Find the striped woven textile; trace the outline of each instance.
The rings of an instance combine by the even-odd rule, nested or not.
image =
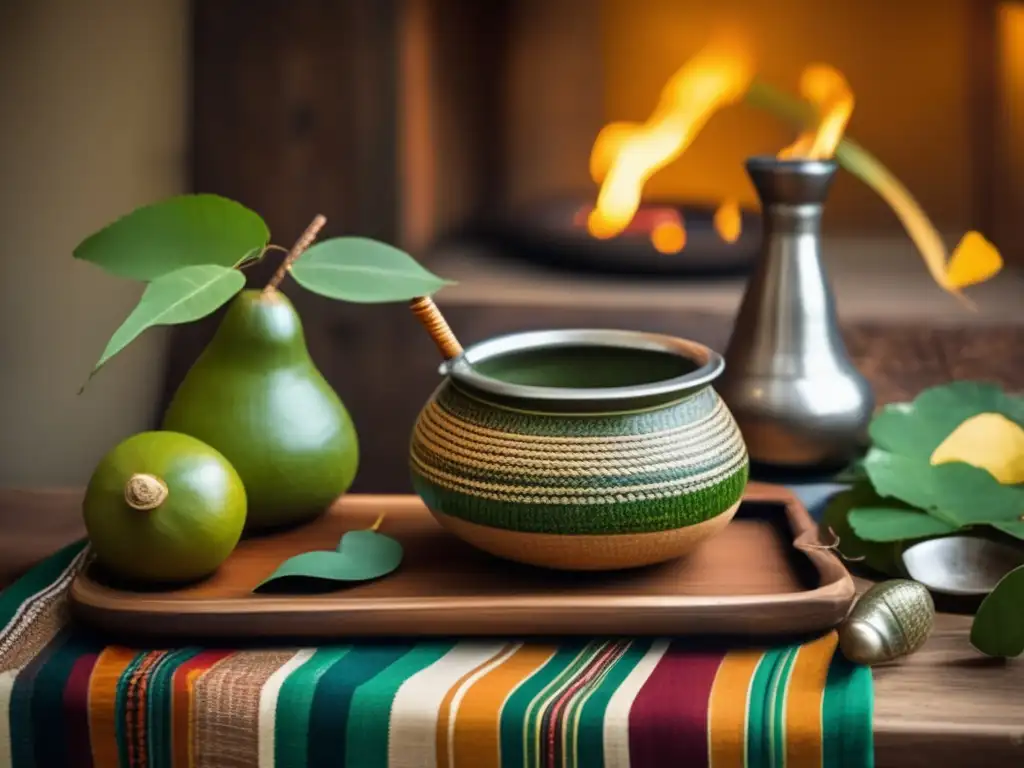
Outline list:
[[[64,593],[84,558],[81,543],[59,552],[0,595],[0,766],[202,768],[340,766],[367,768],[459,767],[652,768],[683,766],[803,768],[813,766],[860,768],[874,764],[871,731],[872,692],[870,670],[847,663],[837,652],[834,632],[805,644],[762,650],[712,650],[667,640],[583,640],[553,644],[477,640],[365,643],[315,648],[224,649],[220,648],[136,649],[109,645],[68,623]]]

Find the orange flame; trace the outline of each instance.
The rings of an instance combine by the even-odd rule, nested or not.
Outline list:
[[[735,243],[740,237],[742,230],[742,218],[738,202],[733,199],[728,199],[721,204],[714,214],[713,223],[716,231],[724,242]]]
[[[620,234],[627,226],[639,207],[643,187],[653,174],[680,156],[715,112],[743,97],[754,74],[753,60],[744,47],[731,40],[721,39],[711,43],[676,72],[663,89],[659,103],[646,123],[611,123],[598,134],[591,156],[591,173],[601,185],[595,208],[588,218],[588,230],[593,236],[604,239]]]
[[[828,65],[816,64],[805,68],[801,76],[800,93],[816,107],[820,117],[816,130],[805,132],[798,137],[795,142],[781,151],[778,158],[824,159],[832,157],[843,136],[854,107],[854,97],[851,89],[841,73]]]

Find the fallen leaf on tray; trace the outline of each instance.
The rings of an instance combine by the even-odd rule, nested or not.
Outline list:
[[[333,587],[338,588],[349,583],[366,581],[382,577],[395,570],[401,562],[403,555],[402,545],[394,539],[370,529],[347,532],[341,539],[336,551],[312,551],[293,556],[280,565],[273,574],[255,587],[253,591],[269,591],[272,586],[275,591],[304,592]]]

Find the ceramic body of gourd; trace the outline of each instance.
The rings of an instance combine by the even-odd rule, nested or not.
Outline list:
[[[735,421],[710,384],[721,368],[720,358],[702,346],[645,333],[566,331],[512,336],[470,349],[450,367],[451,375],[434,394],[417,419],[410,446],[413,485],[440,522],[455,535],[495,555],[530,564],[570,570],[605,570],[645,565],[683,556],[726,526],[737,509],[748,478],[748,455]],[[661,359],[644,362],[644,344],[663,344]],[[640,345],[628,354],[610,347],[601,363],[600,343]],[[530,344],[554,344],[553,348],[531,356]],[[671,355],[690,355],[688,373]],[[507,355],[494,349],[520,348]],[[585,338],[591,346],[572,346]]]
[[[351,485],[358,467],[358,445],[355,429],[347,410],[313,363],[306,347],[299,317],[289,300],[279,292],[244,291],[232,302],[215,335],[180,385],[164,417],[164,428],[192,435],[217,449],[233,464],[245,486],[249,504],[246,531],[263,530],[296,524],[318,516]]]

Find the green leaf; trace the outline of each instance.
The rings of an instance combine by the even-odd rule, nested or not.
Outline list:
[[[1005,522],[1018,520],[1024,511],[1024,487],[1000,484],[988,471],[962,462],[952,462],[929,468],[935,480],[936,507],[944,517],[961,526],[983,523]]]
[[[863,467],[877,493],[883,497],[893,497],[919,509],[934,509],[935,497],[933,485],[933,478],[930,472],[932,468],[926,461],[888,452],[877,448],[871,448],[863,461]]]
[[[313,292],[330,298],[357,303],[380,303],[404,301],[431,294],[452,283],[429,272],[406,253],[389,245],[365,238],[341,237],[326,240],[313,245],[291,265],[291,274],[300,285]]]
[[[204,265],[235,266],[263,248],[270,241],[268,228],[259,215],[236,202],[214,195],[203,194],[180,196],[137,209],[84,240],[74,251],[74,257],[93,263],[117,276],[144,281],[149,281],[187,266]]]
[[[875,542],[894,542],[938,536],[955,532],[956,527],[923,512],[902,509],[881,507],[859,507],[851,510],[848,516],[849,523],[858,537],[865,540]]]
[[[94,370],[98,369],[147,329],[154,326],[179,324],[193,321],[210,314],[219,308],[241,290],[245,283],[245,278],[239,271],[228,267],[209,265],[200,265],[183,268],[157,278],[148,285],[136,307],[111,338]]]
[[[887,405],[873,418],[869,428],[870,437],[875,445],[890,452],[913,458],[929,461],[934,450],[965,420],[982,413],[1000,413],[1016,423],[1024,423],[1024,399],[1006,394],[998,385],[981,382],[962,381],[923,390],[912,402]]]
[[[982,602],[975,616],[970,633],[970,641],[978,650],[990,656],[1009,658],[1019,656],[1024,650],[1024,566],[1020,566],[1004,576]]]
[[[865,482],[837,494],[830,499],[823,513],[822,524],[824,528],[830,528],[839,539],[838,551],[846,558],[857,559],[869,568],[883,575],[898,577],[903,575],[900,558],[902,547],[897,543],[882,543],[867,541],[858,536],[850,525],[848,518],[850,510],[862,506],[884,505],[888,502],[879,496],[869,484]]]
[[[278,589],[303,589],[312,586],[327,587],[375,579],[394,571],[400,564],[403,554],[400,542],[369,529],[347,532],[342,538],[336,551],[315,551],[299,554],[287,560],[276,569],[273,574],[258,585],[253,591],[259,591],[272,585]]]
[[[1018,520],[1017,521],[1001,522],[992,523],[992,526],[1006,534],[1024,541],[1024,521]]]
[[[1017,520],[1024,509],[1024,487],[1003,485],[985,470],[960,462],[932,466],[927,460],[893,453],[873,447],[864,459],[864,467],[879,496],[896,498],[914,507],[928,512],[955,526]]]

